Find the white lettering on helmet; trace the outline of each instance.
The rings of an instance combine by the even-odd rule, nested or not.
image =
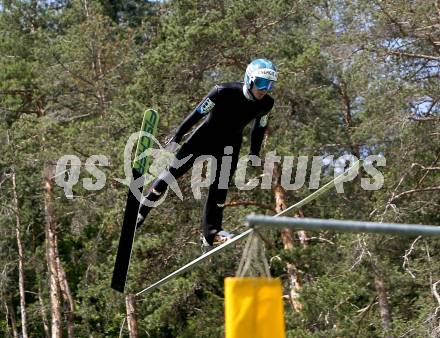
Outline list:
[[[267,68],[262,68],[264,69],[256,69],[253,73],[253,78],[259,77],[267,79],[272,81],[276,81],[277,79],[277,73],[275,70]]]

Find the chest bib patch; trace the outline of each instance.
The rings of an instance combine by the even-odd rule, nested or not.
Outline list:
[[[197,111],[203,115],[207,114],[214,108],[215,104],[214,102],[209,99],[211,98],[206,98],[199,106],[197,109]]]
[[[268,122],[268,114],[264,115],[263,117],[261,117],[259,125],[261,126],[259,127],[266,127]]]

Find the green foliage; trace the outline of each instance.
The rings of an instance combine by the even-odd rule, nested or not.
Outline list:
[[[344,195],[331,191],[301,210],[310,217],[439,224],[439,87],[438,6],[435,1],[266,1],[233,0],[209,1],[45,1],[1,1],[0,6],[0,251],[0,336],[12,336],[13,320],[19,333],[20,329],[16,229],[11,174],[15,171],[24,255],[28,329],[32,337],[44,337],[40,296],[50,320],[48,278],[45,253],[43,167],[70,153],[79,157],[82,164],[72,200],[66,199],[62,187],[54,186],[54,211],[58,232],[58,249],[75,302],[75,337],[118,337],[125,314],[125,298],[109,288],[127,188],[116,180],[124,177],[122,156],[128,135],[138,130],[144,109],[152,106],[162,114],[157,138],[163,142],[215,83],[242,80],[246,64],[255,57],[271,58],[279,67],[280,75],[273,94],[276,104],[269,121],[269,136],[262,154],[275,150],[281,156],[340,156],[351,152],[363,158],[374,153],[385,157],[384,186],[376,191],[364,191],[358,179],[344,186]],[[272,244],[267,253],[273,275],[282,278],[286,296],[290,292],[287,264],[294,264],[302,282],[298,296],[303,310],[295,313],[287,296],[285,300],[287,337],[371,337],[396,336],[421,337],[438,335],[438,301],[435,286],[440,276],[438,239],[399,238],[395,236],[345,235],[325,232],[308,234],[307,246],[295,234],[293,250],[286,250],[278,232],[264,233]],[[223,277],[234,275],[244,245],[240,245],[151,293],[138,299],[136,312],[140,336],[159,337],[223,337]],[[200,255],[198,240],[203,202],[192,198],[189,173],[180,181],[185,200],[180,201],[172,192],[158,209],[152,211],[146,226],[137,233],[127,288],[134,293]],[[251,205],[225,208],[224,228],[241,232],[243,218],[251,212],[273,214],[274,200],[270,190],[239,191],[232,186],[228,200]],[[84,178],[95,178],[83,168],[87,157],[101,153],[109,158],[109,166],[99,168],[106,174],[106,186],[98,191],[87,191],[82,184]],[[375,281],[378,275],[385,284],[392,321],[390,330],[385,332]],[[310,194],[308,173],[305,187],[285,194],[289,205]],[[333,176],[333,168],[326,167],[322,185]],[[248,154],[248,136],[241,153]]]

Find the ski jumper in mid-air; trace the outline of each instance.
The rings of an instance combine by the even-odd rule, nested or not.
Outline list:
[[[171,166],[157,177],[144,198],[151,202],[158,201],[168,188],[166,176],[172,175],[177,180],[193,166],[194,162],[199,156],[206,155],[214,157],[216,161],[215,179],[210,185],[204,209],[202,222],[203,226],[202,242],[206,247],[226,241],[234,236],[234,235],[222,229],[223,210],[228,190],[228,186],[237,166],[245,126],[254,121],[251,130],[251,138],[250,155],[259,155],[267,124],[268,115],[274,104],[273,98],[268,94],[277,78],[277,69],[271,61],[264,59],[256,59],[247,66],[243,82],[235,82],[216,85],[178,128],[171,142],[180,143],[184,135],[198,122],[204,117],[204,121],[200,125],[183,144],[175,155],[178,161],[190,156],[189,160],[177,168]],[[229,178],[226,185],[219,180],[222,158],[225,154],[231,156],[232,160]],[[144,201],[139,210],[137,226],[141,225],[151,209],[151,204]]]

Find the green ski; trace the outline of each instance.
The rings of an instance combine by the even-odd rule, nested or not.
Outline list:
[[[112,288],[120,292],[124,292],[129,266],[136,228],[136,223],[138,212],[140,206],[142,193],[145,181],[145,176],[151,163],[151,157],[145,156],[139,159],[141,154],[151,147],[153,140],[148,135],[154,136],[157,129],[159,118],[158,112],[152,109],[147,109],[144,114],[140,135],[137,144],[136,152],[132,167],[132,176],[130,184],[130,188],[128,193],[122,228],[114,268],[111,285]],[[142,135],[142,131],[148,133],[147,135]]]

